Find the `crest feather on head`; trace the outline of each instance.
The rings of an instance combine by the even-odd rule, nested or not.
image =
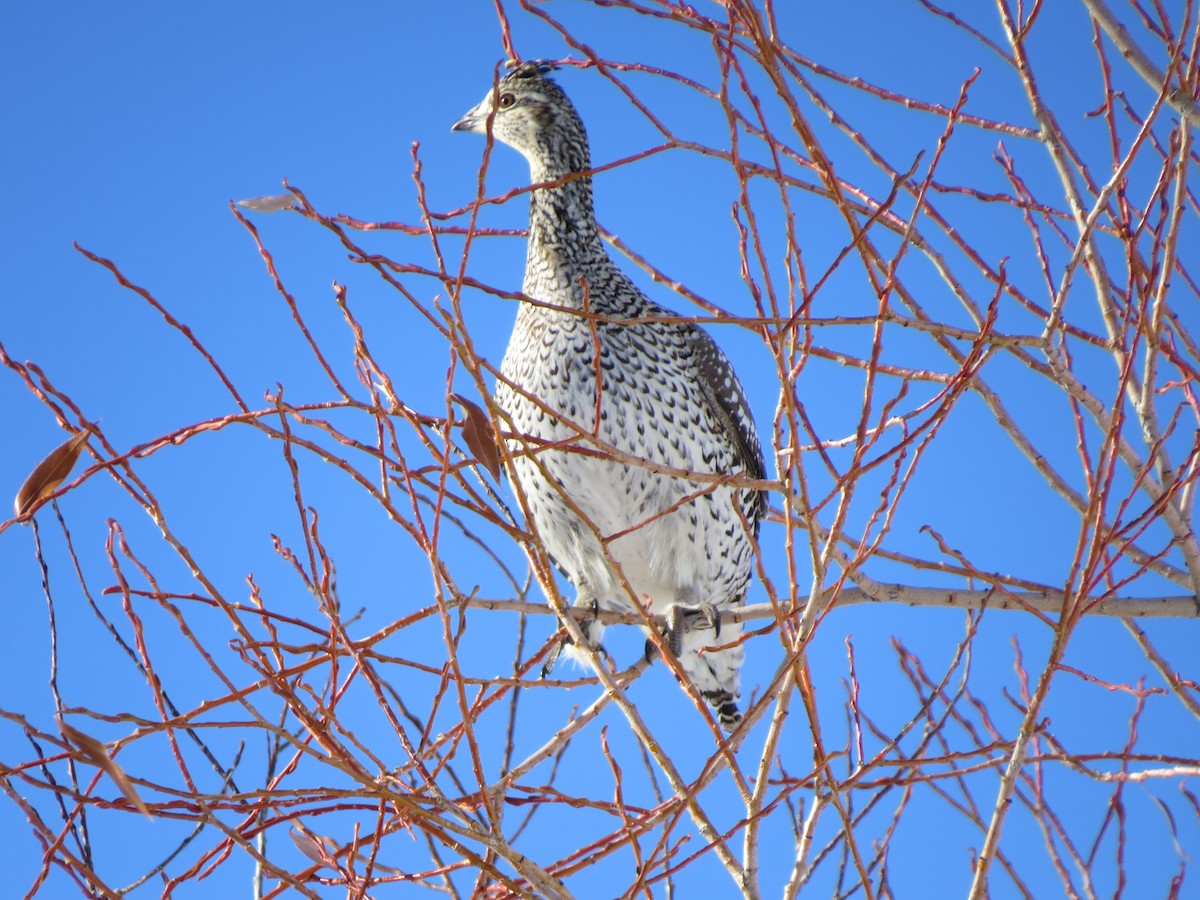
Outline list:
[[[542,59],[522,61],[509,60],[504,64],[511,70],[503,77],[518,79],[532,78],[544,76],[557,68],[556,64],[551,61]]]

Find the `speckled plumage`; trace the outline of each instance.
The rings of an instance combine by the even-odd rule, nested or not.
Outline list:
[[[753,545],[765,507],[765,495],[750,488],[698,482],[643,467],[638,459],[688,472],[764,477],[764,464],[757,434],[742,388],[726,358],[707,333],[691,324],[657,321],[675,315],[646,298],[609,257],[595,224],[587,133],[572,103],[538,63],[526,63],[509,72],[487,96],[454,126],[454,130],[487,133],[520,151],[531,165],[533,189],[524,292],[533,302],[521,302],[496,391],[496,403],[511,418],[516,476],[543,544],[577,589],[576,603],[630,612],[633,596],[648,600],[654,613],[710,605],[718,610],[742,604],[752,573]],[[738,623],[695,629],[676,635],[680,665],[729,731],[741,720],[736,701],[744,652]],[[598,644],[604,627],[589,621],[584,633]]]

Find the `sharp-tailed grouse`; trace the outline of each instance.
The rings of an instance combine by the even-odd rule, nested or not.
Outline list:
[[[673,623],[669,641],[682,667],[728,731],[738,724],[739,671],[745,658],[738,623],[721,624],[712,612],[741,605],[752,575],[754,541],[766,506],[765,493],[729,482],[691,481],[679,472],[763,478],[764,464],[756,429],[741,386],[726,357],[705,332],[649,300],[609,258],[594,218],[588,137],[575,108],[541,62],[516,65],[452,129],[487,134],[521,152],[529,162],[533,182],[524,291],[495,394],[496,403],[511,419],[514,472],[543,545],[577,589],[576,603],[632,612],[634,597]],[[588,639],[598,648],[603,624],[590,619],[581,624]]]

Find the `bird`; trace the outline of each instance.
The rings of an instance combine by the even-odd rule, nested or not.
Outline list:
[[[649,299],[610,257],[595,219],[589,141],[579,112],[550,73],[555,65],[536,59],[515,65],[451,129],[488,135],[520,152],[529,163],[532,186],[523,292],[493,398],[511,429],[504,438],[512,460],[512,473],[543,548],[576,589],[576,606],[635,613],[635,601],[666,620],[666,643],[726,733],[740,725],[740,674],[745,654],[739,621],[722,621],[719,612],[742,606],[752,577],[759,527],[767,508],[766,493],[749,483],[764,479],[763,453],[745,391],[727,358],[707,332]],[[596,616],[577,617],[586,641],[601,652],[604,625]],[[688,473],[728,478],[690,479]]]

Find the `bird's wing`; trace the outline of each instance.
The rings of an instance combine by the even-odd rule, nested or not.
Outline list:
[[[690,337],[693,343],[697,379],[716,419],[734,442],[736,458],[749,477],[760,480],[765,478],[765,464],[757,431],[744,391],[728,359],[708,334],[697,326],[690,327]],[[760,491],[756,496],[753,517],[756,525],[766,509],[768,495]]]

